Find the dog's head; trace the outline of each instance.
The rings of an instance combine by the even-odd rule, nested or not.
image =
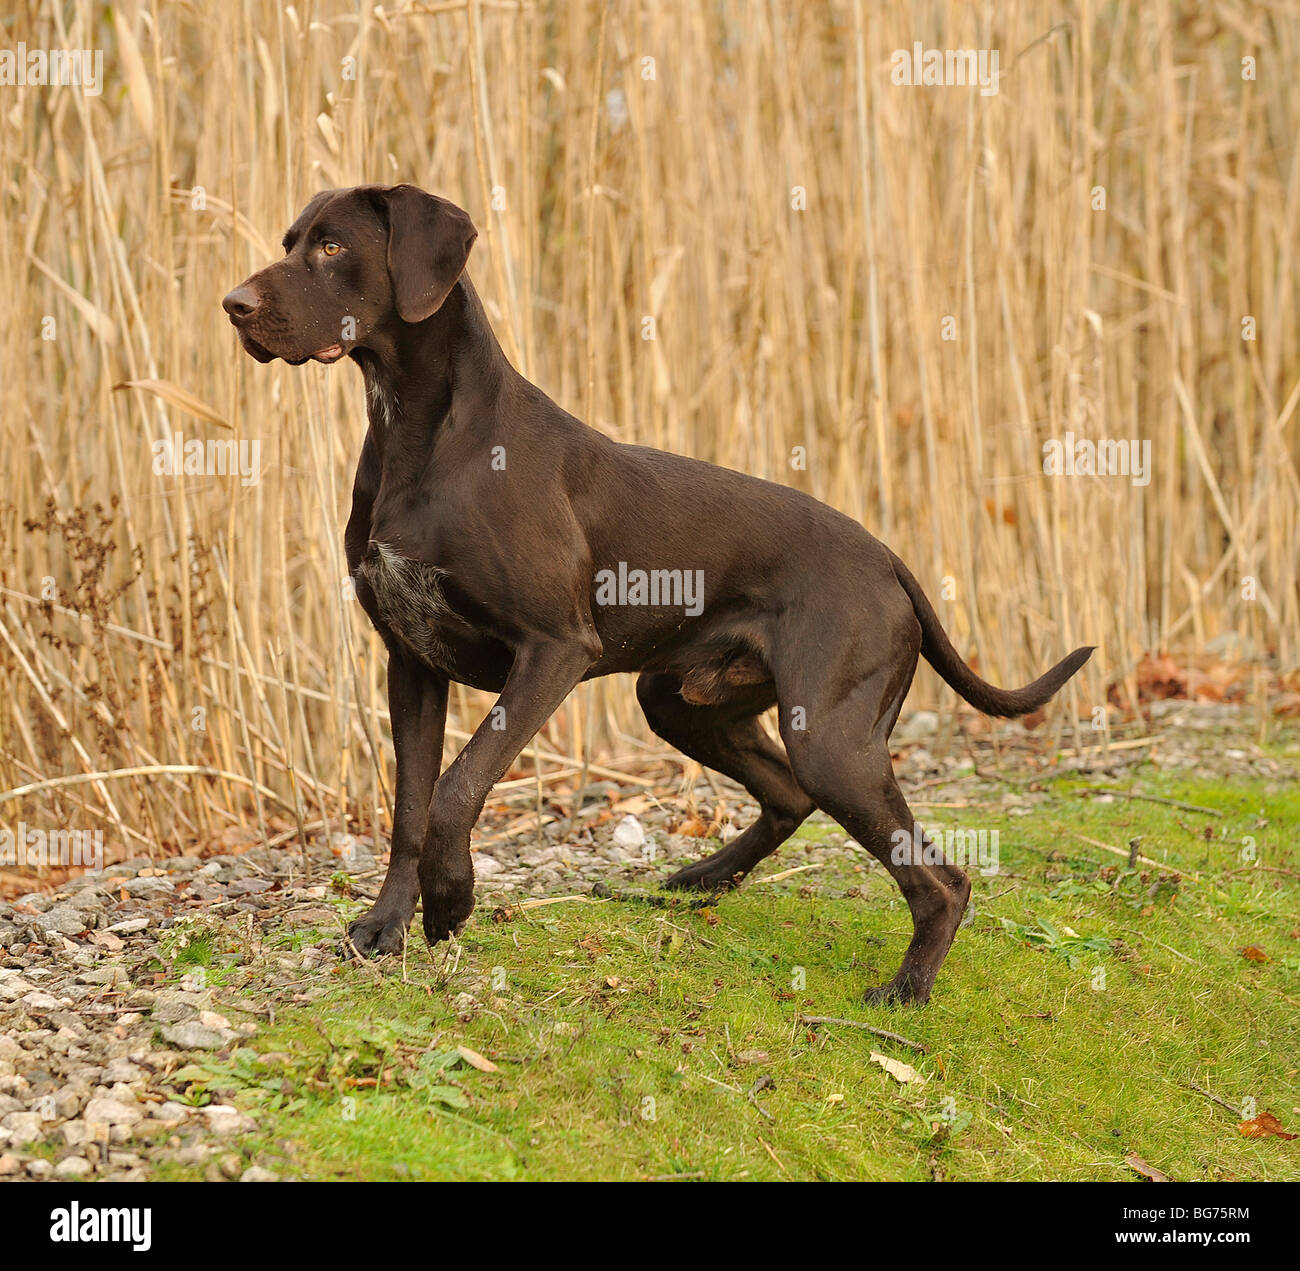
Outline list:
[[[262,363],[279,357],[296,366],[310,359],[331,363],[389,331],[395,323],[423,323],[439,309],[461,275],[477,232],[466,213],[450,202],[407,184],[389,187],[365,186],[321,192],[313,198],[284,236],[285,257],[248,278],[225,297],[222,303],[247,352]]]

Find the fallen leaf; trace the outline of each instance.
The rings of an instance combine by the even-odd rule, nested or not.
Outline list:
[[[490,1073],[499,1071],[498,1066],[476,1051],[466,1046],[458,1045],[456,1049],[463,1060],[479,1071]]]
[[[911,1066],[907,1064],[875,1051],[871,1051],[870,1060],[878,1064],[890,1075],[901,1084],[913,1083],[919,1085],[925,1084],[925,1078]]]
[[[453,1108],[466,1109],[470,1106],[468,1099],[464,1092],[454,1086],[438,1085],[429,1088],[428,1093],[430,1097],[440,1103]]]
[[[1257,963],[1267,963],[1269,960],[1268,956],[1259,948],[1252,945],[1244,948],[1240,951],[1243,958],[1249,961]]]
[[[1252,1120],[1241,1122],[1238,1131],[1245,1137],[1255,1138],[1276,1137],[1286,1140],[1293,1140],[1300,1136],[1285,1131],[1282,1124],[1272,1112],[1267,1110]]]
[[[1167,1182],[1172,1181],[1170,1177],[1149,1164],[1133,1151],[1124,1156],[1126,1164],[1137,1173],[1154,1182]]]

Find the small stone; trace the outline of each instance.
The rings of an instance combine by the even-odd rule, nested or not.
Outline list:
[[[903,723],[894,730],[894,736],[901,740],[917,740],[934,735],[938,732],[939,718],[935,711],[919,710],[911,713]]]
[[[316,906],[292,910],[284,917],[287,923],[294,926],[328,926],[333,924],[336,916],[333,911]]]
[[[66,1144],[70,1147],[78,1147],[95,1140],[92,1127],[83,1120],[71,1120],[66,1122],[60,1127]]]
[[[195,1144],[179,1149],[174,1156],[178,1164],[193,1166],[203,1165],[212,1154],[213,1149],[207,1145]]]
[[[20,998],[25,994],[36,991],[36,986],[15,975],[0,981],[0,1001],[14,1001]]]
[[[626,849],[635,849],[643,846],[646,839],[645,832],[638,819],[633,815],[629,814],[623,818],[615,828],[612,837],[614,842],[619,846]]]
[[[78,983],[90,985],[125,985],[127,981],[127,975],[123,967],[113,964],[99,967],[83,972],[76,977]]]
[[[204,1004],[202,995],[178,991],[158,991],[155,996],[152,1005],[153,1018],[160,1023],[176,1023],[195,1018]]]
[[[129,896],[138,897],[151,897],[170,896],[175,890],[174,884],[165,878],[153,877],[143,877],[125,881],[122,886]]]
[[[22,1163],[17,1157],[7,1154],[0,1154],[0,1177],[9,1177],[21,1173],[23,1168]]]
[[[248,1131],[256,1128],[256,1123],[233,1107],[226,1105],[210,1105],[202,1110],[209,1130],[214,1134],[223,1135]]]
[[[0,1125],[9,1132],[9,1142],[17,1148],[40,1140],[44,1134],[43,1118],[38,1112],[9,1112],[0,1121]]]
[[[123,1055],[111,1060],[103,1069],[102,1080],[105,1084],[138,1082],[145,1079],[147,1074],[144,1069]]]
[[[31,925],[43,931],[69,936],[78,934],[91,926],[91,920],[81,912],[66,904],[56,904],[46,912],[32,917]]]
[[[112,1126],[126,1126],[133,1125],[143,1119],[144,1114],[138,1105],[126,1103],[116,1099],[102,1096],[90,1100],[84,1111],[84,1121]]]
[[[109,926],[107,930],[120,936],[134,933],[146,930],[150,924],[148,918],[140,917],[125,920]]]
[[[56,1091],[52,1097],[54,1111],[57,1118],[66,1119],[76,1117],[80,1110],[83,1094],[72,1086],[66,1086]]]
[[[27,1171],[30,1177],[40,1180],[47,1179],[53,1175],[54,1167],[52,1163],[42,1158],[35,1158],[27,1162]]]
[[[49,994],[38,990],[26,994],[20,1001],[28,1010],[44,1012],[58,1009],[64,1004]]]
[[[259,878],[249,878],[232,882],[227,889],[227,894],[231,897],[259,894],[269,890],[276,885],[273,879]]]
[[[254,1165],[245,1170],[240,1179],[241,1182],[278,1182],[278,1176],[265,1168]]]
[[[493,857],[477,852],[473,857],[473,867],[476,878],[482,878],[489,877],[503,871],[505,867]]]
[[[219,1158],[219,1167],[225,1178],[234,1181],[240,1178],[244,1170],[243,1161],[237,1153],[226,1153]]]
[[[161,1033],[165,1040],[183,1050],[218,1050],[227,1045],[236,1038],[236,1034],[228,1028],[211,1027],[196,1020],[163,1026]]]
[[[79,1156],[70,1156],[59,1162],[54,1169],[54,1176],[61,1179],[83,1179],[89,1177],[93,1172],[93,1167],[89,1161]]]

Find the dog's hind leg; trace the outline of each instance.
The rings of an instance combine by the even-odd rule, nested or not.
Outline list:
[[[810,784],[818,804],[881,862],[899,886],[911,912],[914,931],[899,969],[890,982],[866,991],[867,1002],[927,1002],[936,977],[954,939],[972,888],[965,874],[943,858],[941,850],[918,828],[893,775],[887,748],[873,748],[847,765],[837,759],[830,765],[807,751],[796,760],[799,776]]]
[[[694,706],[681,698],[681,681],[672,675],[645,673],[637,681],[637,695],[653,731],[686,755],[742,784],[761,806],[758,819],[718,852],[677,872],[662,884],[667,888],[713,891],[734,887],[763,859],[777,850],[815,807],[795,779],[784,754],[761,727],[753,704],[729,706]]]
[[[914,932],[899,969],[891,981],[865,993],[867,1002],[927,1002],[939,969],[953,941],[970,894],[970,881],[919,829],[896,782],[888,748],[888,736],[910,684],[917,658],[914,651],[909,659],[880,660],[874,667],[841,666],[812,680],[781,686],[781,731],[795,777],[813,800],[879,861],[896,881],[911,911]],[[831,696],[826,683],[840,685],[840,696]],[[883,641],[886,646],[898,648],[901,642]]]

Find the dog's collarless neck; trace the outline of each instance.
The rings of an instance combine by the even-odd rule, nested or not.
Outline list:
[[[439,311],[424,322],[408,327],[384,350],[358,349],[352,354],[364,377],[370,430],[383,462],[387,454],[403,454],[402,468],[409,469],[412,452],[430,449],[449,424],[479,415],[473,404],[489,402],[499,393],[511,368],[492,332],[482,307],[468,279],[462,276]]]

